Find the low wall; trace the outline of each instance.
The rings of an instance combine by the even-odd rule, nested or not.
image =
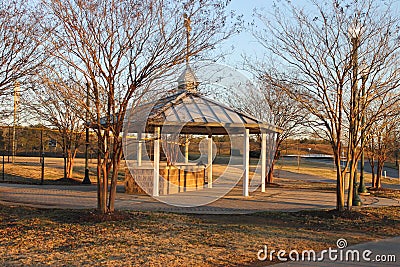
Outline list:
[[[180,166],[179,168],[173,167],[166,167],[159,170],[159,194],[162,195],[172,194],[182,192],[196,190],[204,187],[205,181],[205,172],[203,167],[193,166]],[[136,169],[130,170],[126,167],[125,174],[125,192],[129,194],[147,194],[151,195],[153,191],[153,177],[154,169]]]

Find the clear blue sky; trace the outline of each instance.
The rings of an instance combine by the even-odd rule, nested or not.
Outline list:
[[[257,42],[254,38],[248,31],[245,30],[239,34],[232,37],[223,44],[223,48],[229,52],[230,54],[226,56],[226,60],[224,63],[228,64],[234,67],[240,67],[242,60],[242,54],[261,57],[265,51]],[[261,23],[253,16],[255,8],[256,9],[261,12],[266,13],[272,11],[272,7],[274,2],[278,3],[283,1],[263,0],[232,0],[228,7],[228,10],[233,10],[237,15],[242,14],[245,24],[250,23],[253,21],[257,24]],[[299,6],[303,6],[307,4],[307,0],[296,0],[295,4]]]
[[[226,57],[225,61],[221,62],[240,69],[241,63],[243,62],[242,57],[243,54],[254,57],[262,57],[265,52],[266,52],[248,31],[243,31],[243,32],[228,39],[223,45],[223,49],[229,53]],[[286,0],[231,0],[227,10],[234,10],[236,14],[243,14],[243,18],[246,24],[254,20],[256,24],[262,26],[262,24],[253,16],[254,8],[263,13],[267,14],[272,11],[274,2],[278,5],[284,4]],[[309,0],[292,0],[293,4],[299,7],[311,7],[312,5]],[[397,11],[393,10],[394,14],[400,10],[400,0],[393,0],[393,6]]]

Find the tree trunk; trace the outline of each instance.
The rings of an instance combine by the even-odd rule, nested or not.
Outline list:
[[[78,150],[74,149],[73,153],[71,149],[67,149],[67,178],[72,178],[73,176],[73,172],[74,160],[76,155],[76,151]]]
[[[100,148],[98,148],[97,157],[97,170],[96,174],[97,182],[97,209],[100,210],[101,210],[101,193],[102,189],[101,182],[101,153]]]
[[[109,212],[114,212],[115,208],[116,189],[118,180],[118,175],[122,154],[122,141],[120,137],[115,135],[114,140],[113,152],[112,163],[112,168],[113,166],[112,172],[110,190],[108,208]]]
[[[100,205],[100,212],[104,214],[105,213],[107,213],[107,199],[108,183],[108,179],[107,162],[106,158],[107,160],[106,154],[105,156],[101,163],[101,171],[102,175],[101,180],[101,189],[100,196],[101,194]]]
[[[72,163],[71,154],[70,156],[71,152],[69,150],[67,153],[67,170],[66,168],[67,174],[67,178],[72,178],[72,170],[73,166],[72,166],[73,164]]]
[[[272,160],[266,179],[266,183],[272,184],[274,179],[274,175],[273,174],[276,161],[275,159],[273,160]]]
[[[99,148],[97,160],[97,171],[98,193],[98,210],[102,213],[106,213],[107,211],[107,176],[108,174],[107,169],[108,153],[107,149],[103,156],[101,148],[105,145],[107,144],[107,136],[102,136],[99,132],[98,137],[98,144]]]
[[[369,159],[369,161],[371,168],[371,172],[372,180],[371,185],[374,189],[375,187],[375,178],[376,180],[375,173],[375,166],[374,159],[373,157]]]
[[[98,135],[99,142],[98,140],[99,149],[97,165],[97,169],[98,173],[97,172],[98,188],[98,209],[102,214],[109,212],[110,205],[107,205],[107,201],[109,181],[109,177],[111,168],[113,167],[114,161],[109,162],[114,157],[110,153],[111,148],[110,146],[111,140],[109,132],[106,129],[103,137],[100,132]],[[104,152],[102,155],[102,151]]]
[[[63,155],[64,168],[63,169],[64,173],[63,177],[65,180],[68,176],[67,175],[67,170],[68,166],[67,168],[68,165],[66,153],[64,148]]]
[[[62,136],[62,143],[63,159],[64,167],[63,169],[64,173],[63,178],[66,179],[67,177],[67,157],[66,159],[67,148],[66,133],[64,129],[64,131],[60,133],[64,134]]]
[[[344,189],[343,184],[344,186],[343,175],[341,169],[340,149],[336,149],[336,151],[334,151],[334,161],[336,168],[337,181],[336,182],[336,208],[339,212],[344,210]]]
[[[381,182],[382,174],[384,163],[384,162],[378,159],[377,170],[375,184],[375,186],[373,187],[377,188],[381,188]]]
[[[352,208],[353,202],[354,187],[354,183],[356,178],[357,172],[357,162],[358,161],[352,160],[350,164],[350,172],[348,193],[347,209],[349,210]]]
[[[283,141],[284,140],[279,139],[279,135],[278,135],[275,141],[276,145],[272,161],[271,162],[270,166],[266,179],[266,183],[273,183],[274,177],[274,168],[276,163],[280,156],[280,150],[279,150]]]

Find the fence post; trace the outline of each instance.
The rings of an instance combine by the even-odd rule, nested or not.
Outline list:
[[[11,147],[11,126],[9,126],[8,131],[8,158],[7,162],[10,163]]]
[[[5,164],[5,154],[3,151],[2,160],[2,180],[5,181],[5,172],[4,174],[5,170],[5,166],[4,168]]]
[[[43,185],[44,181],[44,153],[42,153],[41,158],[41,183],[39,184]]]
[[[42,157],[44,152],[43,141],[43,128],[41,128],[40,133],[40,148],[39,157]]]

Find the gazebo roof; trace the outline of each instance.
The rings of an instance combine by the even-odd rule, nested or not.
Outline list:
[[[235,110],[227,106],[217,102],[197,93],[186,90],[182,90],[153,102],[141,106],[146,107],[152,106],[148,116],[140,116],[140,112],[136,113],[135,117],[147,118],[146,127],[145,132],[153,132],[155,127],[162,127],[164,132],[172,131],[176,132],[177,128],[181,134],[193,134],[222,135],[227,134],[227,130],[231,133],[242,133],[244,128],[250,129],[250,133],[260,133],[261,131],[270,132],[281,132],[281,130],[275,126],[261,121],[254,117]]]

